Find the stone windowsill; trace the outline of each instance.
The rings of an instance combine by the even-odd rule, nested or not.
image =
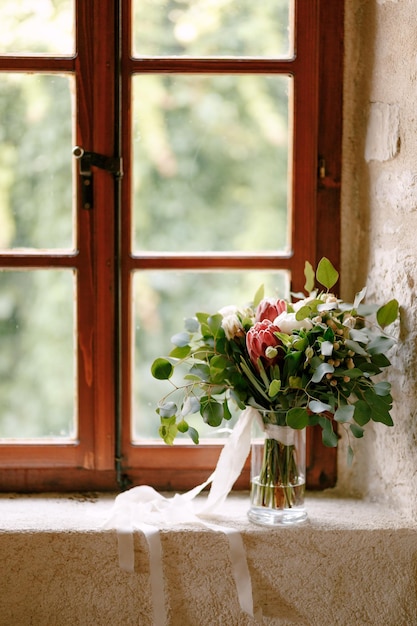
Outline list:
[[[417,600],[415,590],[417,575],[417,525],[379,504],[332,497],[327,494],[312,494],[307,497],[308,522],[293,528],[273,529],[253,525],[246,518],[248,494],[232,493],[213,522],[241,530],[251,575],[255,608],[262,614],[262,625],[336,626],[341,625],[409,626],[417,623]],[[135,533],[135,574],[129,574],[118,567],[116,532],[101,528],[115,500],[111,495],[23,495],[3,494],[0,498],[0,557],[4,567],[1,579],[0,625],[107,626],[129,625],[152,626],[147,545],[141,533]],[[232,577],[226,536],[200,526],[161,528],[164,568],[165,593],[170,626],[248,626],[256,622],[240,610]]]

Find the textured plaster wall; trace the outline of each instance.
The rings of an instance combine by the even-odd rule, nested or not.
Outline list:
[[[393,366],[388,378],[393,382],[394,410],[394,429],[378,425],[360,441],[356,442],[356,459],[351,469],[346,468],[343,445],[340,452],[339,488],[342,492],[382,499],[391,506],[399,506],[403,512],[415,518],[417,511],[417,416],[416,412],[417,368],[416,336],[417,332],[417,116],[416,98],[417,82],[417,2],[413,0],[346,0],[345,31],[344,126],[342,193],[342,295],[349,300],[366,283],[369,301],[383,302],[395,297],[401,303],[401,320],[393,331],[400,341],[390,354]]]

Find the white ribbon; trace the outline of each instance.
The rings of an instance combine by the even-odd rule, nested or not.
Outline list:
[[[291,427],[285,426],[281,426],[273,424],[265,424],[264,426],[265,432],[268,438],[273,439],[281,443],[286,446],[295,445],[295,431]]]
[[[241,472],[250,450],[252,424],[255,419],[261,422],[258,410],[248,406],[243,412],[221,452],[215,470],[205,482],[183,494],[176,494],[170,498],[166,498],[148,486],[135,487],[118,495],[115,500],[113,508],[105,525],[106,528],[115,528],[118,535],[119,565],[128,572],[134,572],[134,558],[133,533],[135,529],[142,531],[148,543],[151,574],[150,578],[154,626],[164,626],[167,622],[165,603],[160,601],[164,596],[162,552],[158,526],[165,524],[176,524],[193,523],[202,524],[215,531],[225,533],[229,542],[232,570],[240,605],[243,611],[254,617],[251,577],[247,564],[245,548],[240,533],[234,529],[213,524],[201,518],[213,514],[224,501]],[[208,484],[212,484],[208,497],[201,507],[197,507],[194,499]]]

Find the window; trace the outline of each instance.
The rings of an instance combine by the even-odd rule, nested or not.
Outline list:
[[[302,290],[305,259],[314,263],[325,254],[337,264],[339,249],[340,140],[341,122],[342,3],[271,0],[256,5],[248,0],[213,3],[166,0],[44,0],[32,7],[24,0],[4,1],[0,10],[1,47],[0,52],[0,303],[0,486],[12,490],[71,489],[115,489],[117,485],[148,483],[160,488],[189,488],[205,478],[218,457],[219,441],[196,447],[186,441],[169,449],[156,439],[158,421],[154,405],[164,391],[149,374],[150,361],[169,349],[169,336],[181,328],[182,319],[200,307],[209,309],[241,298],[250,299],[260,282],[284,290]],[[313,432],[310,437],[310,487],[329,486],[334,478],[335,450],[322,449]]]

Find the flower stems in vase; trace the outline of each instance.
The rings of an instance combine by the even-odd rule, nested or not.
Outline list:
[[[304,491],[304,482],[300,483],[300,478],[296,457],[295,445],[286,445],[274,439],[266,438],[264,445],[262,465],[258,480],[254,479],[252,482],[252,503],[256,506],[264,506],[278,509],[291,508],[301,502]]]
[[[293,435],[292,440],[284,443],[277,438],[266,435],[263,441],[256,440],[252,445],[251,478],[251,506],[248,515],[251,520],[258,523],[272,525],[289,524],[301,521],[307,518],[304,508],[305,480],[305,429],[296,432],[284,427],[284,430],[290,431]]]

